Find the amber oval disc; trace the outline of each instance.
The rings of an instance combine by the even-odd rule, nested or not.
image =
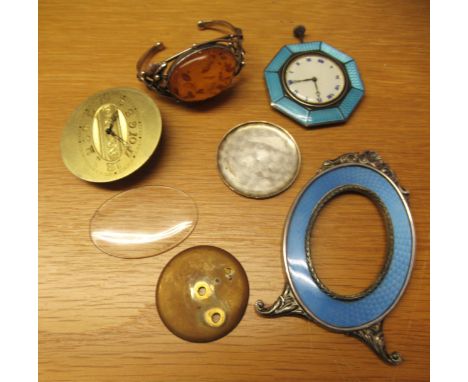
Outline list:
[[[211,47],[199,50],[184,57],[174,64],[169,74],[168,85],[169,90],[177,99],[187,102],[202,101],[215,96],[226,89],[230,86],[235,75],[237,64],[235,56],[228,48],[219,47]]]
[[[222,249],[211,246],[198,246],[187,249],[175,256],[166,266],[160,276],[156,290],[156,303],[160,317],[169,330],[182,339],[193,342],[209,342],[223,337],[236,327],[245,312],[249,295],[249,288],[247,276],[241,264],[229,253]]]

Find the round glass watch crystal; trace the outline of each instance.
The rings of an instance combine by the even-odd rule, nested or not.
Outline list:
[[[339,99],[346,87],[346,77],[340,65],[330,58],[320,54],[312,53],[295,57],[286,65],[283,75],[285,87],[292,97],[300,101],[317,107],[324,106]]]

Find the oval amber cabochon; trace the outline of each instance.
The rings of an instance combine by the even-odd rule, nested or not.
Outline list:
[[[235,55],[227,48],[219,46],[215,46],[199,50],[180,59],[171,69],[168,80],[168,90],[178,99],[187,102],[202,101],[217,95],[226,89],[231,85],[237,69],[237,61]]]

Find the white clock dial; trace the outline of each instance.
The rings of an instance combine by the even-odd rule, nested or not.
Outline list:
[[[312,53],[299,56],[290,61],[284,71],[284,82],[291,95],[298,100],[317,107],[325,106],[339,98],[345,89],[346,82],[344,73],[341,67],[333,60],[325,56],[318,54]]]

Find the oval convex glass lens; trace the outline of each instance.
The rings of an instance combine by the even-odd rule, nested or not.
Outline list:
[[[90,228],[90,236],[95,245],[103,252],[110,255],[123,258],[139,258],[148,257],[160,254],[176,246],[189,236],[196,224],[198,215],[196,206],[192,198],[183,192],[174,188],[162,186],[145,186],[117,194],[102,204],[91,219]]]

